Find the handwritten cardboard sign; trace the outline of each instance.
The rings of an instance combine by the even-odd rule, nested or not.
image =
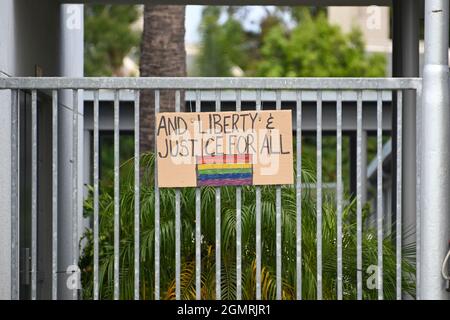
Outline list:
[[[272,111],[221,112],[203,113],[159,113],[156,120],[158,183],[160,188],[242,185],[272,185],[293,184],[292,116],[290,110]]]

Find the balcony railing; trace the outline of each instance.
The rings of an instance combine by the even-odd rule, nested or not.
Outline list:
[[[114,180],[112,193],[114,210],[113,272],[112,287],[114,299],[122,298],[121,286],[120,227],[121,216],[120,153],[119,147],[121,91],[132,95],[134,128],[134,241],[133,245],[134,261],[134,299],[142,299],[141,268],[141,191],[143,174],[140,162],[140,104],[140,91],[153,89],[155,96],[155,116],[160,110],[160,91],[171,90],[175,92],[174,112],[184,111],[181,100],[191,98],[192,111],[202,112],[208,100],[213,111],[221,111],[224,96],[236,111],[241,110],[244,95],[247,106],[260,110],[266,107],[278,109],[292,108],[296,135],[295,188],[296,209],[295,214],[295,255],[283,258],[283,194],[285,186],[274,186],[275,235],[263,234],[262,221],[263,210],[262,187],[253,187],[255,221],[254,286],[256,299],[267,298],[261,290],[263,259],[262,237],[275,237],[275,299],[282,299],[284,278],[283,261],[295,261],[295,298],[302,299],[302,280],[305,272],[311,272],[302,268],[305,249],[302,245],[302,202],[306,188],[302,178],[302,150],[303,136],[307,131],[315,137],[315,169],[314,193],[316,226],[315,271],[315,298],[323,299],[323,262],[330,258],[323,253],[323,198],[329,182],[333,183],[337,220],[335,233],[336,249],[336,299],[345,298],[345,274],[343,238],[344,190],[345,171],[343,167],[343,135],[355,129],[355,194],[350,199],[356,200],[356,271],[355,277],[357,299],[362,299],[364,294],[363,231],[365,227],[363,219],[367,178],[367,161],[363,158],[367,148],[364,132],[374,128],[376,140],[375,221],[377,244],[377,298],[384,299],[383,272],[384,217],[383,196],[383,132],[389,131],[392,142],[392,153],[395,159],[391,177],[394,204],[392,214],[395,220],[395,295],[397,299],[403,298],[402,280],[416,277],[416,294],[419,295],[420,279],[413,274],[402,274],[404,236],[403,229],[402,201],[419,201],[405,198],[402,192],[403,170],[402,148],[407,137],[402,136],[403,114],[411,107],[403,103],[404,92],[413,92],[420,102],[422,80],[417,78],[121,78],[1,78],[0,90],[11,90],[12,112],[12,217],[12,297],[37,299],[47,297],[38,278],[45,262],[50,262],[49,293],[53,299],[62,298],[65,284],[59,275],[66,270],[68,261],[60,262],[61,246],[66,246],[63,239],[70,239],[70,264],[78,266],[80,262],[80,220],[86,188],[80,184],[85,164],[81,146],[83,116],[81,91],[92,92],[93,108],[93,124],[92,167],[93,215],[92,226],[93,248],[93,299],[99,299],[103,279],[100,273],[100,245],[99,230],[101,222],[99,164],[99,118],[100,90],[112,91],[114,144]],[[243,286],[242,271],[243,255],[254,253],[242,252],[242,187],[235,187],[236,208],[235,245],[233,253],[221,245],[221,203],[222,189],[215,187],[215,297],[221,300],[222,258],[224,254],[235,254],[236,299],[241,299]],[[161,264],[161,222],[160,191],[155,178],[154,191],[154,273],[152,277],[153,299],[161,299],[160,271],[167,266]],[[182,235],[182,189],[174,190],[175,267],[175,299],[181,299]],[[195,281],[196,299],[202,299],[202,237],[201,218],[202,190],[197,188],[193,200],[195,204]],[[323,134],[335,136],[336,181],[323,181]],[[40,140],[39,127],[46,123],[39,115],[43,107],[38,97],[40,92],[51,96],[51,130],[48,139]],[[24,240],[30,243],[30,280],[29,297],[21,293],[25,280],[19,270],[24,270],[26,263],[20,260]],[[51,195],[51,203],[44,207],[41,201],[44,175],[40,171],[42,161],[50,162],[51,178],[45,192]],[[30,120],[29,133],[21,127],[20,91],[31,94],[31,104],[24,109]],[[58,159],[63,151],[70,152],[71,168],[63,167]],[[63,110],[72,114],[71,122],[61,122],[62,99],[69,106]],[[29,190],[25,190],[20,183],[25,170],[29,177]],[[43,230],[49,230],[50,240],[46,246],[39,238]],[[314,117],[303,118],[306,100]],[[79,285],[71,289],[73,299],[81,298]],[[29,218],[30,230],[22,228],[22,214]],[[415,238],[420,239],[419,212],[415,212],[417,221]],[[71,128],[71,134],[61,135],[61,130],[69,124]],[[51,219],[40,221],[43,209]],[[23,160],[21,155],[27,147],[30,157]],[[325,123],[323,117],[325,103],[329,115]],[[51,255],[39,259],[45,250],[51,250]],[[375,115],[373,124],[366,118],[369,113]],[[29,136],[29,144],[22,145],[24,135]],[[29,206],[23,206],[24,198],[29,197]],[[417,258],[416,271],[419,276],[420,264]],[[409,174],[418,176],[419,162],[416,170]],[[420,247],[416,245],[416,256],[420,255]],[[79,276],[80,270],[75,268],[74,274]],[[67,190],[71,191],[71,197],[67,198]]]

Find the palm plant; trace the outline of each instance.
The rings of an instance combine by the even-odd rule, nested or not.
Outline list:
[[[140,298],[145,299],[154,299],[154,178],[153,173],[155,157],[151,152],[141,156],[141,166],[144,170],[141,188],[141,214],[140,261],[141,275]],[[121,166],[120,227],[120,298],[133,299],[134,271],[134,190],[133,163],[132,158]],[[223,187],[221,197],[221,267],[222,273],[221,285],[222,299],[236,299],[236,235],[235,188]],[[171,189],[164,189],[160,191],[161,265],[161,299],[175,299],[175,192]],[[282,192],[282,299],[296,299],[296,191],[293,186],[284,186]],[[315,192],[303,187],[302,197],[302,294],[304,299],[316,299],[316,205]],[[195,188],[186,188],[181,191],[182,234],[181,243],[181,289],[182,299],[195,299]],[[276,295],[275,263],[276,259],[275,226],[275,189],[264,185],[261,189],[262,199],[262,267],[261,286],[263,299],[274,299]],[[206,187],[201,190],[202,262],[202,299],[215,299],[215,188]],[[242,299],[255,299],[255,187],[247,186],[242,188]],[[100,297],[107,300],[113,297],[113,194],[111,186],[102,186],[99,204],[100,208]],[[325,193],[322,206],[323,218],[323,299],[336,299],[337,283],[337,244],[336,240],[337,220],[336,200],[333,193]],[[346,201],[343,210],[343,293],[345,299],[356,299],[356,216],[355,201]],[[394,234],[386,234],[383,243],[384,261],[384,295],[386,299],[394,299],[396,291],[396,264]],[[91,229],[84,234],[85,244],[80,264],[82,270],[83,298],[92,298],[93,288],[93,239]],[[363,285],[371,275],[365,272],[369,266],[377,264],[377,246],[376,229],[366,225],[363,232]],[[402,271],[403,275],[402,284],[404,292],[414,296],[414,246],[403,247]],[[315,174],[312,166],[303,161],[302,182],[313,183]],[[364,287],[363,299],[377,299],[377,290]],[[92,216],[93,200],[90,196],[85,203],[85,215]],[[369,211],[367,207],[363,210],[363,220],[368,219]]]

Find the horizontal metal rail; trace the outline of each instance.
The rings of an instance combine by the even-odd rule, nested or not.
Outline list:
[[[0,78],[0,89],[91,89],[93,90],[102,89],[213,89],[256,90],[293,90],[298,89],[309,90],[384,90],[417,89],[421,86],[421,78],[173,78],[169,77],[165,78],[158,77],[146,78],[70,78],[50,77],[34,78]]]

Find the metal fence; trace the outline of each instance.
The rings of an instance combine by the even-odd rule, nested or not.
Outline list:
[[[58,218],[60,214],[58,175],[58,115],[60,90],[71,90],[73,103],[72,136],[72,202],[72,265],[79,265],[79,240],[78,212],[83,205],[79,183],[79,125],[79,100],[81,90],[94,91],[93,116],[94,121],[93,140],[93,237],[94,241],[93,282],[93,298],[99,298],[99,164],[99,90],[108,89],[114,91],[114,261],[114,299],[120,299],[120,239],[119,128],[120,90],[134,91],[134,202],[134,299],[140,299],[140,177],[140,138],[139,133],[140,125],[139,110],[141,90],[150,89],[155,91],[155,115],[160,109],[160,90],[175,90],[175,111],[184,111],[181,102],[185,89],[195,92],[195,111],[201,112],[202,97],[213,94],[215,110],[221,111],[221,94],[228,91],[235,99],[235,107],[238,112],[241,108],[241,94],[249,91],[255,98],[256,111],[262,109],[262,94],[269,92],[274,93],[276,109],[281,109],[284,93],[294,98],[296,145],[296,175],[295,179],[296,201],[296,248],[295,262],[296,266],[296,288],[302,288],[302,249],[302,183],[301,179],[302,157],[302,112],[303,94],[307,92],[316,96],[316,179],[315,183],[316,219],[316,299],[322,299],[323,260],[322,241],[322,204],[324,183],[322,173],[323,158],[322,141],[323,125],[322,118],[323,94],[333,92],[336,111],[336,198],[337,218],[336,243],[336,295],[338,299],[344,298],[343,279],[343,169],[342,163],[343,131],[343,95],[352,94],[356,97],[356,194],[357,238],[356,267],[357,299],[363,298],[363,191],[366,175],[362,168],[363,94],[373,94],[376,102],[376,146],[377,152],[376,209],[378,281],[378,298],[383,299],[383,135],[383,103],[388,95],[396,110],[392,125],[396,127],[395,144],[396,167],[394,181],[395,204],[396,292],[397,300],[402,298],[402,164],[402,146],[403,92],[413,91],[420,102],[421,78],[376,78],[372,79],[338,78],[138,78],[9,78],[0,80],[0,90],[11,90],[12,104],[12,187],[12,298],[19,298],[20,277],[19,272],[19,210],[20,202],[18,174],[19,170],[19,129],[18,91],[31,91],[31,205],[29,214],[31,218],[31,299],[38,299],[38,250],[51,250],[52,272],[51,285],[52,299],[58,299],[58,268]],[[48,191],[52,193],[51,214],[52,237],[51,248],[38,248],[38,147],[51,141],[52,184]],[[52,140],[39,142],[37,117],[39,106],[37,95],[40,90],[52,92]],[[282,299],[282,186],[276,186],[275,206],[276,210],[276,299]],[[154,298],[160,299],[160,270],[165,267],[160,265],[160,194],[155,171]],[[256,224],[255,281],[256,299],[261,299],[261,258],[263,254],[261,247],[261,187],[255,187],[255,216]],[[242,188],[236,186],[236,299],[242,299],[242,269],[241,206]],[[195,245],[196,261],[195,274],[196,298],[201,299],[201,189],[197,188],[195,194]],[[217,187],[215,191],[215,217],[216,247],[215,268],[216,298],[221,300],[221,188]],[[176,299],[180,299],[181,243],[182,239],[180,189],[175,189],[175,270]],[[79,289],[73,289],[73,299],[79,299]],[[417,275],[416,284],[417,296],[420,289],[420,280]],[[302,290],[296,290],[296,299],[302,299]],[[419,276],[420,263],[417,258],[416,270]],[[418,226],[415,238],[421,238]],[[417,242],[417,257],[420,249]]]

